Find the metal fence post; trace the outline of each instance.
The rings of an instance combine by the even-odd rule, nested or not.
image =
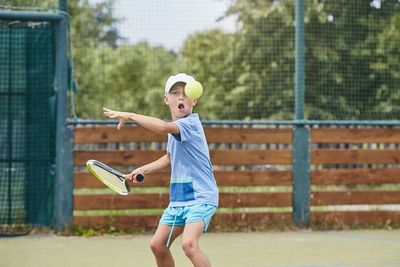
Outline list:
[[[295,124],[293,131],[293,144],[292,161],[293,183],[293,217],[295,224],[302,226],[308,225],[310,221],[310,163],[309,159],[310,139],[309,129],[303,124]],[[295,17],[295,28],[296,33],[295,40],[295,119],[297,122],[304,120],[304,106],[305,98],[304,79],[305,74],[304,61],[305,56],[304,33],[304,0],[296,0]]]
[[[68,8],[68,0],[59,0],[58,3],[58,9],[62,11],[67,12]]]
[[[72,216],[72,161],[71,150],[72,130],[67,127],[67,91],[68,83],[67,78],[68,74],[67,53],[67,37],[68,17],[63,15],[63,19],[56,24],[56,70],[55,85],[57,92],[57,115],[56,158],[56,171],[55,194],[55,199],[54,224],[57,230],[63,230],[64,226],[72,221]]]
[[[303,226],[307,226],[310,222],[310,162],[309,157],[310,151],[310,138],[309,129],[303,125],[298,125],[293,130],[293,144],[292,161],[293,183],[293,218],[296,225]]]

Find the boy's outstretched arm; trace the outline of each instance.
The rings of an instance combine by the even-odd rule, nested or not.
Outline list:
[[[116,111],[103,107],[104,114],[110,118],[119,118],[119,123],[116,129],[120,129],[129,119],[134,121],[143,127],[157,133],[167,134],[170,133],[178,134],[179,130],[178,126],[174,123],[170,122],[166,122],[158,118],[133,113]]]

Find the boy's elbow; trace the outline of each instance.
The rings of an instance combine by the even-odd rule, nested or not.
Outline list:
[[[160,130],[160,133],[165,134],[169,134],[169,133],[173,134],[177,134],[179,133],[179,129],[177,125],[175,123],[169,122],[164,122]]]
[[[170,133],[168,131],[168,124],[167,122],[163,122],[163,123],[160,128],[159,131],[160,134],[166,134]]]

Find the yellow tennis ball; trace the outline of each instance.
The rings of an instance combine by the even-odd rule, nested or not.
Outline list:
[[[185,92],[186,96],[187,96],[192,99],[197,99],[201,96],[203,92],[203,88],[200,82],[196,81],[194,81],[186,84],[185,88]]]

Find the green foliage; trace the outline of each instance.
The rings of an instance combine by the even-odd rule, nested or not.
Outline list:
[[[80,82],[80,91],[76,101],[77,111],[80,117],[93,118],[103,118],[102,109],[103,106],[119,110],[124,110],[139,111],[142,113],[155,116],[160,116],[168,118],[167,108],[163,102],[163,92],[164,82],[173,71],[177,57],[171,53],[167,53],[161,48],[153,48],[144,43],[133,46],[128,46],[122,45],[114,49],[115,48],[105,46],[94,50],[94,52],[86,54],[82,59],[84,64],[93,66],[86,69],[84,77]]]
[[[113,11],[113,5],[114,1],[110,0],[105,0],[101,2],[98,2],[94,5],[90,5],[88,0],[79,0],[75,1],[69,1],[68,13],[70,14],[70,36],[73,44],[74,52],[76,56],[75,60],[78,60],[80,55],[102,46],[106,46],[117,47],[117,41],[121,39],[116,28],[116,25],[118,21],[114,16]]]
[[[399,114],[399,78],[400,68],[397,60],[400,52],[398,47],[399,35],[398,27],[399,23],[400,5],[397,1],[380,1],[380,8],[373,7],[369,1],[325,1],[309,0],[306,4],[305,19],[306,65],[306,116],[310,119],[397,119]],[[238,39],[235,66],[241,65],[237,87],[232,91],[244,93],[238,98],[244,103],[235,106],[252,118],[286,119],[291,118],[293,113],[294,36],[294,1],[254,1],[236,0],[227,13],[237,15],[242,24]]]
[[[231,8],[229,12],[238,15],[242,23],[242,27],[234,60],[235,66],[242,66],[237,73],[238,78],[236,88],[233,90],[241,93],[238,97],[239,102],[235,104],[235,109],[245,112],[239,119],[293,119],[293,110],[294,96],[293,92],[294,84],[293,76],[294,70],[294,34],[293,15],[294,5],[293,1],[255,1],[250,4],[246,1],[237,1],[235,5]]]
[[[294,48],[295,32],[294,17],[295,1],[289,0],[232,0],[230,6],[225,15],[237,18],[238,30],[233,34],[214,29],[196,33],[187,37],[180,51],[172,52],[162,47],[153,47],[146,43],[125,45],[117,30],[118,21],[113,14],[114,1],[107,0],[89,4],[88,0],[69,1],[69,11],[71,15],[71,36],[74,60],[74,68],[79,87],[76,103],[78,118],[104,118],[101,111],[102,106],[169,118],[168,110],[163,103],[163,86],[168,76],[178,72],[189,72],[204,84],[205,92],[195,109],[203,119],[263,119],[278,120],[294,118],[294,73],[295,53]],[[400,64],[398,59],[400,54],[400,4],[398,0],[372,1],[341,1],[306,0],[305,7],[305,114],[307,119],[329,120],[366,119],[398,119],[400,112]],[[4,0],[7,5],[24,5],[24,0]],[[53,6],[55,1],[43,0],[39,6]]]
[[[400,69],[398,64],[388,58],[398,58],[400,52],[397,47],[393,50],[394,42],[398,41],[398,29],[395,25],[400,11],[400,7],[397,1],[382,1],[379,9],[370,5],[369,1],[352,1],[348,2],[336,1],[308,1],[306,32],[306,104],[308,117],[312,119],[395,119],[399,108],[398,102],[399,92],[398,84],[399,80],[395,73],[399,74]]]
[[[0,5],[12,7],[11,9],[15,10],[13,9],[19,10],[19,9],[23,10],[38,9],[42,10],[51,9],[56,9],[58,5],[58,0],[43,0],[39,1],[31,0],[1,0]]]
[[[164,82],[173,71],[177,61],[176,55],[160,47],[151,47],[145,43],[133,45],[118,45],[120,38],[116,28],[117,21],[112,13],[113,1],[99,2],[94,6],[89,5],[87,0],[86,1],[70,2],[71,24],[71,37],[73,49],[74,65],[74,72],[79,85],[79,89],[76,99],[76,110],[78,117],[103,119],[102,107],[106,106],[118,110],[129,110],[155,116],[169,117],[163,102],[163,90]]]
[[[216,119],[227,118],[232,111],[232,107],[229,99],[235,99],[232,91],[234,84],[232,70],[233,52],[232,48],[235,41],[235,36],[231,34],[226,34],[219,30],[211,30],[191,36],[185,41],[181,52],[184,64],[184,68],[181,70],[189,73],[194,74],[195,78],[200,81],[205,89],[204,94],[199,100],[195,110],[202,114],[202,118],[211,119]]]

